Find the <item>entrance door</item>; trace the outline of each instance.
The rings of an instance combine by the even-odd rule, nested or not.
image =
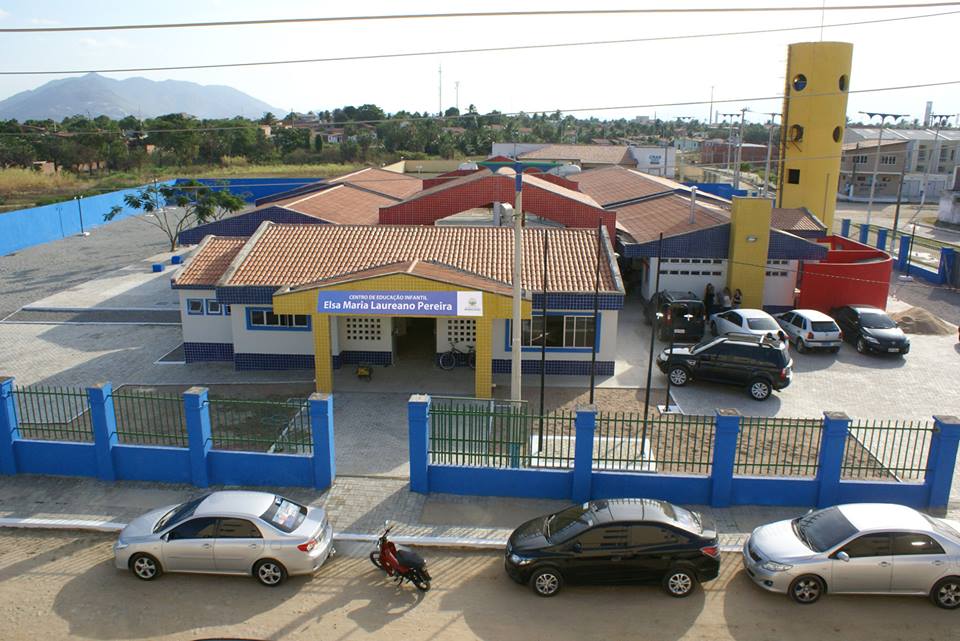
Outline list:
[[[436,357],[437,348],[436,335],[436,319],[430,318],[402,317],[394,319],[395,335],[395,355],[398,362],[422,362],[432,364]]]

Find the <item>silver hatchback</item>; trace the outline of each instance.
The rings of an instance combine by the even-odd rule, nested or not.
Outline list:
[[[129,569],[142,580],[154,580],[164,572],[180,572],[251,575],[268,587],[279,585],[287,576],[309,574],[317,570],[332,553],[332,529],[322,508],[310,508],[274,494],[248,491],[219,491],[183,503],[154,510],[132,521],[122,530],[114,547],[115,561],[117,569]]]
[[[755,529],[743,547],[743,564],[750,578],[759,586],[770,591],[789,594],[799,604],[815,603],[824,593],[925,595],[941,608],[952,609],[960,607],[960,524],[928,516],[904,506],[889,504],[848,504],[812,511],[802,517],[765,525]]]

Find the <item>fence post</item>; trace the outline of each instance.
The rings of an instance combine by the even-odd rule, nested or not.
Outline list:
[[[421,493],[429,493],[428,458],[430,423],[430,412],[431,400],[429,395],[413,394],[408,401],[408,429],[410,469],[410,491]]]
[[[105,382],[86,389],[90,411],[97,466],[97,475],[101,480],[114,481],[116,477],[112,455],[112,449],[118,442],[116,431],[116,420],[111,383]]]
[[[209,487],[209,477],[207,457],[212,445],[210,418],[208,400],[208,388],[196,386],[184,391],[183,398],[188,440],[192,481],[195,486],[202,487]]]
[[[13,391],[14,377],[0,377],[0,474],[8,475],[17,474],[17,468],[14,448],[14,444],[19,438],[19,432],[15,400]]]
[[[575,420],[575,443],[573,480],[571,492],[571,499],[577,503],[588,501],[592,495],[593,447],[597,413],[595,405],[585,404],[577,406]]]
[[[735,409],[717,409],[715,421],[715,439],[711,478],[711,506],[716,507],[726,507],[731,504],[733,472],[740,428],[740,413]]]
[[[859,242],[863,244],[868,244],[870,228],[867,224],[861,224],[859,230]]]
[[[331,486],[335,478],[334,415],[332,394],[315,392],[309,397],[313,451],[314,479],[314,488],[322,490]]]
[[[929,491],[928,506],[932,508],[945,508],[948,502],[955,471],[958,449],[960,442],[960,418],[953,416],[934,416],[934,428],[928,452],[928,460],[925,478],[925,484]]]
[[[882,251],[886,251],[886,247],[888,231],[887,229],[877,229],[877,248]]]
[[[897,270],[902,272],[906,271],[909,259],[911,248],[911,238],[909,234],[900,235],[900,240],[897,265]]]
[[[821,433],[817,480],[818,490],[817,507],[825,507],[837,504],[839,500],[839,487],[842,463],[845,450],[845,446],[849,431],[850,418],[843,412],[835,412],[825,411]]]
[[[849,239],[850,233],[851,219],[847,218],[841,219],[841,228],[840,235],[844,237],[848,237]]]
[[[951,247],[942,247],[940,251],[940,259],[938,269],[941,283],[952,285],[957,285],[953,281],[953,275],[957,259],[957,253],[955,249]]]

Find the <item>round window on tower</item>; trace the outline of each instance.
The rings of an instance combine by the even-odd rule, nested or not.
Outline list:
[[[834,128],[832,136],[834,141],[836,142],[840,142],[841,141],[842,133],[842,128],[838,126]]]
[[[802,91],[807,85],[807,79],[805,75],[801,74],[797,74],[793,79],[792,84],[793,88],[797,91]]]
[[[838,84],[840,91],[846,91],[848,86],[848,78],[846,74],[839,76]]]

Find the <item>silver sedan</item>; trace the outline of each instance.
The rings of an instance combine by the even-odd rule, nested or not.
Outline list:
[[[743,564],[750,578],[759,586],[770,591],[789,594],[797,603],[807,604],[816,602],[824,593],[924,595],[942,608],[953,609],[960,607],[960,523],[931,517],[904,506],[889,504],[848,504],[812,511],[800,518],[772,523],[755,529],[743,547]]]
[[[289,575],[310,574],[319,568],[332,552],[332,529],[322,508],[309,508],[274,494],[244,491],[222,491],[205,495],[184,503],[154,510],[134,520],[123,529],[114,547],[115,561],[117,569],[128,569],[143,580],[152,580],[167,572],[252,575],[264,585],[277,586]]]

